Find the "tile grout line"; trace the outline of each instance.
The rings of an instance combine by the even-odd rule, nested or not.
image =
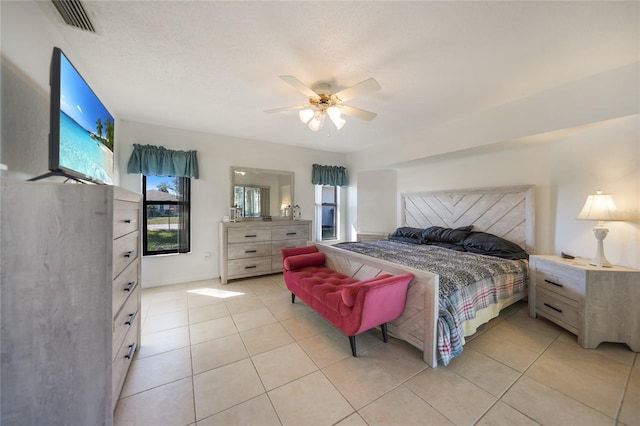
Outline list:
[[[508,406],[524,416],[535,422],[540,424],[526,414],[502,400],[502,399],[507,393],[521,378],[525,376],[526,371],[539,359],[543,356],[543,355],[550,347],[554,342],[558,340],[561,334],[557,335],[540,353],[522,372],[518,371],[519,375],[499,396],[494,402],[478,419],[474,424],[476,424],[481,421],[496,404],[500,402]],[[513,316],[518,312],[518,309],[500,321],[494,325],[494,327],[500,323]],[[491,357],[488,357],[499,363],[513,369],[513,368]]]
[[[625,398],[627,394],[628,389],[635,366],[640,360],[637,353],[634,353],[634,359],[631,365],[630,371],[624,386],[623,391],[618,404],[615,415],[614,421],[616,425],[619,423],[619,418]]]
[[[190,310],[188,292],[187,295],[187,322],[188,328],[189,350],[189,354],[191,373],[192,399],[193,414],[194,424],[198,422],[196,406],[196,396],[195,383],[194,378],[195,376],[193,368],[193,357],[191,333],[191,325]]]

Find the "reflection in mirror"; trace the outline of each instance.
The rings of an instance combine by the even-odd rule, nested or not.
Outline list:
[[[231,167],[232,185],[231,206],[241,207],[243,218],[259,220],[268,217],[275,219],[291,219],[294,189],[294,172],[238,167]]]

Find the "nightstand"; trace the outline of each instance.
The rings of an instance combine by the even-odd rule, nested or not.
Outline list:
[[[557,256],[531,255],[530,260],[529,315],[534,318],[538,315],[551,321],[577,335],[579,344],[585,348],[596,348],[601,342],[614,342],[625,343],[635,352],[640,352],[640,270],[617,266],[606,268],[590,266],[588,259],[564,259]]]

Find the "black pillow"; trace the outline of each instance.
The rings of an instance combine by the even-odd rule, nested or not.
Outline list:
[[[440,247],[456,251],[458,251],[463,252],[467,250],[460,244],[454,244],[442,242],[428,241],[430,242],[426,242],[426,244]]]
[[[451,228],[445,228],[437,226],[433,226],[424,230],[422,233],[422,238],[425,242],[437,242],[453,244],[461,244],[471,231],[474,225],[470,225],[453,229]]]
[[[395,230],[389,237],[390,240],[405,242],[416,244],[422,244],[423,242],[422,235],[423,229],[419,228],[405,227],[400,227]]]
[[[516,244],[495,235],[483,232],[471,232],[464,240],[462,244],[468,252],[476,253],[486,255],[494,256],[502,258],[515,260],[522,259],[528,259],[528,255],[523,248]]]

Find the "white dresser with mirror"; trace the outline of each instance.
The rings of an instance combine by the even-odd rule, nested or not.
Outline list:
[[[312,237],[311,220],[274,220],[270,221],[220,222],[220,274],[222,284],[226,284],[228,280],[282,272],[281,248],[305,246]]]
[[[281,248],[305,246],[312,238],[312,222],[308,220],[293,220],[294,200],[294,172],[231,166],[231,195],[230,204],[233,214],[228,218],[233,220],[220,222],[220,274],[222,283],[226,284],[228,280],[282,272]]]

